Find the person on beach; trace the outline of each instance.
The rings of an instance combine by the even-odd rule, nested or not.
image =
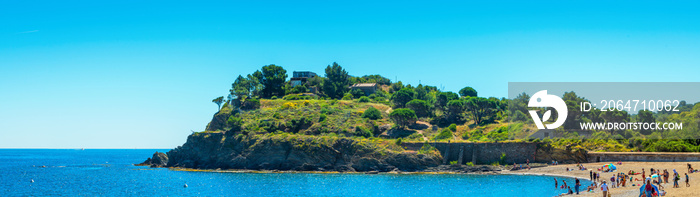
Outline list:
[[[678,181],[680,180],[680,176],[679,175],[674,168],[674,184],[673,188],[679,188],[679,186]]]
[[[617,187],[620,187],[621,186],[624,179],[622,178],[622,174],[620,173],[618,173],[617,178],[618,183],[617,181]]]
[[[593,177],[593,173],[591,169],[589,172],[590,179],[593,180],[594,180]]]
[[[573,194],[573,192],[570,187],[568,187],[568,191],[567,194]]]
[[[663,173],[664,178],[664,182],[667,183],[668,183],[669,173],[667,169],[665,169]]]
[[[689,177],[687,173],[685,173],[685,179],[686,187],[689,187],[690,186],[689,181]]]
[[[558,182],[556,178],[554,178],[555,185],[555,189],[558,189]]]
[[[615,181],[615,177],[613,175],[610,180],[611,182],[611,187],[614,188],[616,187]]]
[[[591,185],[587,187],[587,192],[594,192],[594,191],[596,187],[595,183],[592,183]]]
[[[577,196],[579,193],[579,188],[581,184],[580,185],[580,180],[577,178],[575,178],[575,189]]]
[[[603,181],[601,185],[601,189],[603,194],[603,197],[607,197],[608,195],[608,187],[605,181]]]
[[[651,183],[651,178],[647,178],[646,181],[646,183],[640,187],[640,193],[639,197],[654,197],[654,196],[659,194],[658,189],[657,187],[652,184]]]
[[[567,188],[568,186],[565,180],[562,180],[563,184],[562,183],[563,188]]]
[[[693,169],[690,163],[687,163],[688,171],[688,172],[692,172],[692,168]]]

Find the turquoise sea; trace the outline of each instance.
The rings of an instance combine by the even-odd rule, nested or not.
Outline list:
[[[104,150],[0,149],[0,196],[403,196],[554,196],[565,191],[554,188],[553,178],[548,176],[498,175],[435,175],[345,174],[281,173],[235,173],[193,172],[133,166],[151,156],[154,152],[168,150],[120,150],[108,149]],[[570,178],[564,178],[569,184],[575,181]],[[588,180],[582,180],[583,185],[591,184]]]

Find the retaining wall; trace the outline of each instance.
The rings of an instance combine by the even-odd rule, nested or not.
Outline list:
[[[700,153],[680,153],[658,152],[654,153],[646,152],[589,152],[589,162],[605,162],[628,161],[635,161],[658,162],[679,162],[696,161],[700,161]]]
[[[442,155],[444,159],[442,163],[447,164],[452,161],[457,161],[461,164],[466,164],[467,162],[471,162],[475,164],[490,164],[494,162],[499,162],[502,154],[506,154],[505,161],[508,164],[519,163],[517,164],[525,163],[528,159],[533,163],[535,160],[534,155],[537,150],[537,144],[535,143],[520,142],[506,143],[465,143],[461,142],[457,143],[435,142],[429,144],[437,149]],[[422,147],[424,143],[403,143],[402,146],[407,150],[417,151]]]

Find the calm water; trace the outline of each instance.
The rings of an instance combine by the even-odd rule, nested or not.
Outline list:
[[[541,176],[496,175],[391,175],[283,173],[279,174],[190,172],[132,166],[133,163],[140,163],[157,150],[32,150],[0,149],[0,196],[449,196],[553,196],[564,191],[553,189],[553,177]],[[573,179],[566,179],[568,183],[573,183]],[[188,184],[189,188],[184,188],[183,184]],[[584,185],[591,183],[583,180]]]

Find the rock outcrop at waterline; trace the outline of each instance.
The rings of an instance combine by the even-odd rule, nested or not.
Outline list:
[[[166,166],[168,162],[168,157],[165,153],[159,152],[155,152],[152,157],[147,159],[147,160],[140,164],[137,164],[137,166],[142,166],[161,167]]]
[[[325,171],[338,171],[342,172],[363,171],[377,171],[384,172],[397,170],[404,171],[420,171],[432,167],[438,166],[443,158],[438,154],[421,154],[389,150],[367,139],[357,139],[337,137],[306,136],[292,135],[262,135],[248,136],[244,135],[230,136],[223,133],[194,133],[188,137],[187,142],[181,146],[171,150],[164,154],[158,152],[141,164],[156,167],[178,167],[200,169],[234,169],[267,170]]]

